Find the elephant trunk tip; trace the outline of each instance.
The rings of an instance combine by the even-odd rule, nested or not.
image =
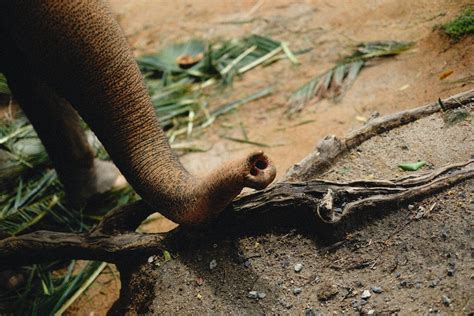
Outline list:
[[[211,220],[220,214],[233,200],[242,191],[243,187],[247,187],[259,190],[266,188],[275,178],[276,174],[276,169],[274,164],[268,156],[261,151],[257,151],[238,159],[230,162],[219,167],[198,182],[198,185],[193,188],[189,204],[181,205],[177,204],[177,208],[185,211],[165,214],[165,215],[177,223],[192,226],[202,224]]]
[[[275,179],[276,175],[276,169],[274,164],[268,156],[261,151],[257,151],[250,154],[247,159],[246,165],[247,165],[245,177],[245,186],[251,188],[260,190],[266,187]]]

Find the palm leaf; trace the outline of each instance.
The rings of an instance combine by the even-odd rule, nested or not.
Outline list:
[[[292,93],[289,99],[289,108],[288,112],[290,115],[302,110],[306,104],[312,100],[318,101],[323,98],[330,98],[336,101],[340,101],[345,93],[353,83],[364,65],[366,61],[377,57],[392,56],[399,54],[412,46],[412,43],[404,42],[387,41],[383,42],[371,42],[359,44],[351,55],[344,58],[337,62],[335,66],[323,73],[315,77],[300,87]]]
[[[19,304],[14,307],[10,307],[10,312],[15,311],[15,315],[61,315],[70,304],[73,299],[77,298],[77,292],[82,293],[100,273],[105,267],[104,263],[93,261],[89,262],[76,273],[74,273],[78,264],[73,260],[67,264],[67,271],[59,275],[53,271],[61,267],[58,262],[47,264],[35,265],[29,268],[29,281],[26,286],[19,290]],[[44,295],[36,295],[40,290]],[[3,310],[8,311],[7,307]],[[6,295],[2,293],[1,296]]]
[[[1,72],[0,74],[0,94],[11,94],[11,92],[8,86],[7,81],[5,77]]]
[[[20,178],[15,195],[11,195],[8,191],[1,196],[0,225],[0,231],[10,235],[15,235],[31,227],[44,217],[59,201],[59,197],[55,192],[59,184],[56,175],[55,171],[48,171],[37,180],[33,179],[25,185],[22,178]]]
[[[146,79],[152,101],[162,126],[167,132],[171,143],[179,135],[186,134],[190,136],[195,126],[205,127],[210,124],[217,115],[209,114],[208,106],[203,94],[203,88],[213,85],[229,86],[235,77],[263,64],[283,51],[291,61],[295,62],[296,58],[289,48],[287,44],[259,35],[252,35],[245,38],[209,43],[196,39],[166,47],[155,54],[145,56],[138,59],[139,66],[146,75]],[[194,64],[183,65],[179,63],[183,56],[189,57],[190,61],[194,59]],[[243,99],[234,101],[241,104]]]

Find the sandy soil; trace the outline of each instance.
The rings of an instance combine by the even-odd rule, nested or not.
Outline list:
[[[236,81],[232,89],[210,96],[211,107],[248,94],[269,85],[274,86],[275,92],[272,96],[244,105],[242,109],[219,120],[203,134],[192,140],[196,145],[210,149],[203,153],[188,154],[180,159],[192,172],[199,174],[218,166],[221,162],[255,147],[221,139],[222,134],[242,138],[239,122],[243,124],[251,140],[273,145],[265,150],[274,160],[281,176],[293,164],[310,152],[319,139],[328,134],[343,135],[348,131],[363,124],[355,117],[369,117],[375,111],[384,114],[417,106],[473,88],[474,83],[454,84],[449,82],[474,74],[473,36],[454,43],[433,30],[434,26],[450,20],[471,1],[388,0],[356,1],[305,1],[295,2],[286,0],[262,1],[189,1],[111,0],[111,6],[137,56],[148,53],[173,42],[198,37],[209,39],[240,37],[254,32],[287,41],[294,50],[311,47],[312,51],[299,57],[302,66],[293,66],[287,61],[281,61],[269,67],[252,71]],[[352,45],[362,41],[386,39],[416,41],[414,49],[397,57],[377,62],[364,69],[343,100],[338,105],[327,100],[308,106],[302,114],[290,120],[284,116],[288,95],[301,84],[330,67],[338,58],[350,52]],[[267,261],[270,257],[258,258],[264,271],[275,267],[275,273],[289,273],[290,277],[284,280],[287,290],[299,284],[302,275],[309,279],[313,271],[320,271],[323,264],[309,240],[302,239],[295,233],[277,253],[291,264],[311,252],[312,260],[301,275],[293,275],[282,267],[280,260]],[[98,288],[94,295],[83,296],[71,310],[72,314],[104,314],[118,294],[117,280],[107,279],[92,286]],[[427,241],[433,235],[433,244],[441,243],[444,248],[436,253],[452,254],[450,241],[456,240],[458,230],[454,229],[447,241],[440,238],[442,215],[454,208],[454,212],[463,212],[452,206],[458,202],[455,195],[446,195],[446,205],[436,216],[440,220],[432,224],[429,219],[412,232],[422,234]],[[345,268],[338,270],[326,268],[327,282],[341,282],[359,291],[377,281],[369,270],[346,272]],[[401,240],[392,256],[413,256],[406,251],[421,248],[414,255],[419,259],[430,253],[421,246],[427,243],[419,240],[414,244]],[[286,310],[290,313],[303,313],[305,304],[316,309],[314,292],[304,292],[299,296],[289,296],[289,302],[300,308]],[[361,230],[352,247],[367,242],[372,234],[383,240],[387,232],[378,230],[378,222]],[[273,249],[280,237],[270,235],[242,241],[243,247],[250,247],[255,242]],[[378,177],[392,177],[396,172],[381,162],[370,173]],[[427,263],[438,273],[444,269],[447,258],[440,255],[437,259],[442,265],[435,265],[435,258]],[[405,291],[396,291],[408,300],[419,289],[414,285]],[[399,225],[400,219],[391,214],[386,220],[386,227]],[[395,285],[383,283],[399,280],[389,273],[387,279],[378,284],[388,289]],[[404,279],[414,279],[408,265],[400,270]],[[347,247],[338,255],[348,260],[353,248]],[[404,156],[395,151],[393,160],[412,158],[413,154]],[[467,192],[473,188],[464,186],[454,190],[452,194]],[[448,78],[440,81],[440,74],[448,70],[454,71]],[[352,176],[368,176],[354,166]],[[270,312],[255,302],[255,312]],[[339,307],[330,303],[321,310],[330,311]],[[222,128],[224,122],[236,125],[234,129]],[[453,278],[461,282],[469,277],[464,275]],[[457,308],[466,299],[461,293]],[[454,228],[457,222],[449,223],[446,229]],[[301,246],[293,253],[293,243]],[[426,301],[433,302],[432,297],[427,294]],[[311,119],[309,124],[294,126]],[[380,145],[386,145],[388,140],[380,140]],[[386,292],[380,299],[393,295]],[[417,297],[425,297],[423,289]],[[230,297],[222,296],[222,301],[228,301]],[[349,298],[342,302],[351,305]],[[260,272],[257,265],[254,275]],[[424,306],[417,303],[413,308]],[[358,160],[364,167],[368,164]],[[286,311],[277,309],[278,313]]]

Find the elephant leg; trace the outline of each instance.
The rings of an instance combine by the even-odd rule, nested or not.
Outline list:
[[[95,154],[88,142],[78,114],[66,100],[58,96],[53,89],[20,66],[10,70],[6,69],[7,80],[13,94],[18,101],[23,111],[36,130],[63,185],[69,202],[74,207],[79,207],[83,205],[86,199],[97,193],[102,193],[110,189],[119,181],[124,181],[120,173],[113,163],[94,159]]]

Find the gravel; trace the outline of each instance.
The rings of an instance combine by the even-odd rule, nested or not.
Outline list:
[[[294,271],[298,273],[299,272],[302,270],[303,266],[301,263],[298,263],[294,265]]]

